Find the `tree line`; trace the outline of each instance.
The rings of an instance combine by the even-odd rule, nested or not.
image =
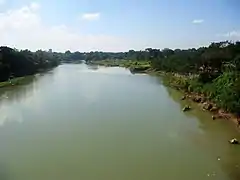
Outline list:
[[[0,48],[0,81],[6,81],[12,78],[16,77],[20,77],[37,73],[38,71],[57,66],[60,62],[60,59],[58,55],[44,51],[38,50],[40,51],[32,52],[28,50],[22,50],[18,51],[18,50],[3,46],[1,47]]]
[[[148,48],[143,51],[137,51],[131,50],[127,52],[117,53],[112,53],[92,52],[86,55],[86,60],[91,61],[108,59],[121,60],[146,61],[150,62],[152,70],[156,71],[167,72],[173,76],[170,79],[172,85],[174,85],[186,91],[203,95],[216,104],[220,108],[222,108],[230,112],[236,113],[240,116],[240,42],[223,41],[223,42],[212,43],[206,47],[194,48],[182,50],[180,49],[170,49],[166,48],[161,50],[159,49]]]
[[[120,60],[145,61],[150,61],[153,68],[157,70],[161,70],[169,72],[188,73],[199,73],[200,71],[204,71],[208,70],[214,72],[219,73],[223,72],[227,68],[233,67],[238,68],[239,64],[240,54],[239,55],[240,47],[240,42],[236,42],[222,41],[224,42],[212,43],[207,47],[194,48],[182,50],[180,49],[176,49],[174,50],[167,48],[161,50],[159,49],[148,48],[142,51],[138,51],[130,50],[127,52],[112,53],[102,52],[78,53],[81,55],[81,59],[88,61],[96,61],[109,59],[116,60]]]
[[[179,75],[171,79],[179,87],[187,91],[199,93],[204,95],[214,102],[220,107],[232,112],[239,112],[240,106],[240,42],[223,41],[223,42],[212,43],[206,47],[194,48],[182,50],[180,49],[171,49],[167,48],[160,50],[161,49],[147,48],[142,51],[129,50],[128,52],[116,52],[118,53],[94,51],[96,52],[72,52],[68,51],[61,53],[41,51],[31,52],[28,50],[21,50],[21,51],[7,47],[0,47],[0,81],[5,81],[12,77],[24,76],[33,74],[42,69],[50,68],[56,66],[61,62],[75,62],[79,60],[84,60],[88,62],[94,61],[109,60],[119,61],[126,60],[142,62],[146,61],[150,62],[151,69],[155,71],[161,71]]]

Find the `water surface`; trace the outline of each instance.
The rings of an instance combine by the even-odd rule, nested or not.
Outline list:
[[[160,78],[147,75],[132,75],[127,69],[119,68],[89,67],[83,64],[67,65],[62,65],[47,73],[30,78],[27,84],[20,86],[0,89],[0,180],[80,180],[154,180],[158,179],[169,180],[240,180],[240,147],[231,145],[226,142],[231,138],[236,137],[240,139],[239,134],[233,124],[222,120],[212,122],[210,114],[200,111],[195,107],[193,111],[184,114],[181,110],[185,103],[189,104],[191,102],[180,102],[181,93],[162,85]]]

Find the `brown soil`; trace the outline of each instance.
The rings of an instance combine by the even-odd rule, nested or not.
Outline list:
[[[213,119],[223,119],[231,121],[234,123],[240,128],[240,118],[236,117],[234,114],[227,112],[224,110],[217,107],[217,105],[212,102],[208,100],[207,99],[207,98],[202,95],[201,95],[194,93],[184,93],[186,94],[182,97],[187,97],[186,98],[191,100],[199,104],[204,111],[208,111],[212,113],[213,115]],[[185,98],[181,98],[183,99]]]

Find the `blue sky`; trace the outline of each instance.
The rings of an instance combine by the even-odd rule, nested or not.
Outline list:
[[[240,40],[240,4],[240,0],[134,0],[40,0],[36,1],[26,0],[0,0],[0,19],[6,27],[0,27],[2,34],[3,44],[20,48],[27,48],[34,50],[39,48],[44,49],[52,48],[53,50],[62,51],[69,49],[73,51],[77,50],[82,51],[100,50],[107,51],[126,51],[130,49],[144,49],[147,47],[160,48],[182,48],[197,47],[203,45],[208,45],[211,41],[230,40]],[[7,22],[12,20],[20,23],[17,25],[12,25]]]

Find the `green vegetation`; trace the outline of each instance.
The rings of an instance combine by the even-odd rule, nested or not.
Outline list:
[[[240,74],[237,72],[223,72],[223,73],[209,82],[205,83],[201,81],[200,75],[198,76],[193,77],[185,76],[177,76],[173,74],[167,75],[167,80],[164,80],[170,85],[179,89],[181,89],[187,92],[191,92],[203,95],[203,96],[209,98],[207,99],[213,102],[220,108],[222,108],[230,112],[239,114],[240,104]]]
[[[81,62],[78,60],[85,60],[87,64],[94,64],[106,66],[118,66],[128,68],[133,72],[159,72],[167,74],[169,84],[185,91],[200,94],[212,101],[219,107],[231,112],[240,114],[239,112],[240,106],[240,42],[235,42],[223,41],[225,42],[212,43],[207,47],[201,47],[197,49],[193,48],[184,50],[178,49],[173,50],[166,48],[164,50],[148,48],[142,51],[138,51],[130,50],[126,52],[111,53],[105,52],[73,52],[67,51],[64,53],[56,53],[41,51],[34,52],[34,53],[27,50],[19,51],[6,47],[0,47],[0,81],[7,81],[12,77],[20,77],[33,74],[42,69],[46,69],[56,66],[61,62]]]
[[[163,72],[167,75],[167,80],[171,86],[176,87],[185,91],[203,95],[216,104],[220,108],[222,108],[230,112],[240,114],[240,42],[235,42],[223,41],[225,42],[213,43],[207,47],[203,47],[196,49],[195,48],[184,50],[177,49],[173,50],[169,49],[163,49],[163,50],[148,48],[144,51],[135,51],[131,50],[125,53],[107,54],[109,53],[90,52],[91,56],[86,53],[86,61],[97,64],[111,66],[116,66],[127,67],[131,70],[135,70],[144,71],[148,70],[152,71]],[[101,58],[106,57],[110,60],[99,59],[96,61],[99,54]],[[146,65],[146,69],[142,68]]]
[[[64,53],[58,53],[50,51],[49,52],[45,51],[39,50],[35,52],[32,52],[28,50],[21,50],[13,49],[5,46],[1,46],[3,47],[0,47],[0,87],[11,86],[21,83],[19,82],[25,79],[21,77],[23,77],[35,74],[57,66],[62,62],[80,62],[81,58],[83,58],[83,54],[78,52],[72,53],[68,51]]]
[[[20,78],[15,78],[8,81],[2,82],[0,82],[0,88],[3,87],[11,86],[18,85],[24,80],[24,77],[18,77]]]
[[[17,77],[21,77],[34,74],[42,70],[43,70],[57,66],[60,62],[58,57],[54,54],[43,51],[31,52],[28,50],[19,51],[15,49],[12,49],[8,47],[0,47],[0,83],[1,81],[0,87],[5,86],[16,84],[22,79]],[[7,82],[2,82],[5,81]]]
[[[185,91],[203,95],[216,104],[219,108],[223,108],[229,112],[235,113],[239,116],[240,104],[240,57],[240,43],[234,43],[225,42],[217,44],[213,44],[204,50],[197,59],[190,59],[189,57],[185,59],[180,59],[178,63],[173,67],[169,66],[168,68],[172,70],[171,73],[168,73],[167,82],[172,86],[176,87]],[[162,68],[159,66],[165,62],[157,62],[158,67]]]
[[[145,72],[151,68],[151,63],[148,61],[140,61],[124,60],[102,60],[100,61],[91,61],[87,63],[89,64],[98,65],[110,67],[121,67],[128,68],[133,72]]]

